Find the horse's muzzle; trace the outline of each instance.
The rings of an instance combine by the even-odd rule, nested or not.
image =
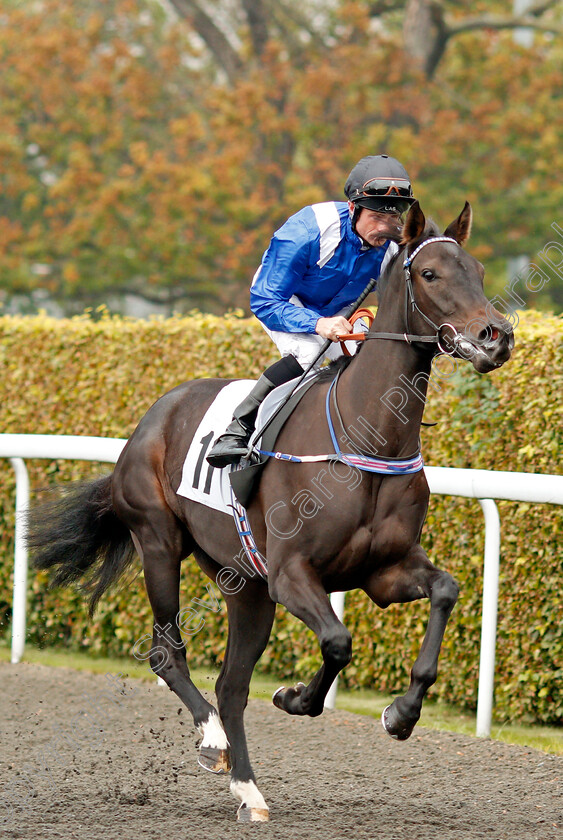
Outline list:
[[[460,353],[471,362],[478,373],[487,373],[501,366],[510,358],[514,345],[514,335],[512,327],[506,319],[493,320],[482,328],[477,335],[473,335],[469,338],[466,334],[460,337],[459,346]]]
[[[449,342],[455,347],[454,355],[471,362],[477,373],[488,373],[504,364],[509,359],[514,347],[514,333],[511,326],[507,320],[500,317],[489,322],[483,321],[478,322],[481,328],[477,334],[472,330],[466,330],[454,336]]]

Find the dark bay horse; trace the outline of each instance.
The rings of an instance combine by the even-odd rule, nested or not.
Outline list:
[[[459,590],[451,575],[433,566],[419,541],[430,495],[423,470],[397,476],[361,472],[345,463],[286,463],[270,458],[247,513],[258,547],[268,562],[268,582],[251,573],[241,559],[241,547],[231,516],[177,496],[185,453],[202,417],[226,380],[187,381],[162,397],[148,411],[126,445],[112,475],[81,486],[63,496],[49,514],[39,511],[29,535],[37,568],[56,568],[56,585],[83,578],[92,586],[91,607],[138,554],[143,564],[146,587],[154,615],[151,665],[186,705],[203,737],[198,762],[213,772],[232,771],[231,791],[239,802],[238,819],[246,821],[267,821],[269,809],[257,786],[248,755],[243,720],[251,674],[269,639],[277,602],[315,631],[324,662],[309,683],[281,689],[274,696],[274,705],[292,715],[320,715],[330,685],[352,657],[351,635],[332,610],[328,592],[361,588],[379,607],[429,597],[430,615],[422,647],[412,669],[409,690],[384,711],[382,720],[387,733],[398,739],[408,738],[420,715],[423,696],[436,679],[438,657],[446,625]],[[469,204],[441,235],[415,202],[406,217],[401,248],[385,274],[377,316],[361,349],[339,373],[334,417],[338,441],[386,459],[407,459],[419,451],[419,433],[433,356],[442,351],[469,360],[480,374],[496,369],[510,357],[513,341],[511,326],[484,298],[482,265],[462,249],[470,233],[471,211]],[[180,564],[192,552],[203,571],[220,586],[227,602],[229,629],[225,657],[216,685],[218,713],[192,683],[186,661],[179,598]],[[335,452],[324,409],[332,374],[321,373],[281,431],[275,447],[286,454],[315,455]]]

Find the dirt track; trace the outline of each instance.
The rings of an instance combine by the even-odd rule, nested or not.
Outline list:
[[[338,840],[342,838],[396,840],[553,840],[563,838],[563,757],[419,728],[407,743],[394,743],[372,719],[340,712],[327,712],[316,720],[291,718],[264,701],[251,701],[246,714],[251,752],[258,782],[271,810],[271,823],[242,826],[235,821],[236,804],[228,790],[228,777],[214,777],[197,766],[195,748],[198,736],[186,711],[166,688],[130,681],[124,687],[101,676],[34,665],[1,665],[0,670],[2,735],[0,801],[0,825],[6,838],[85,840],[226,840],[250,837],[280,840]]]

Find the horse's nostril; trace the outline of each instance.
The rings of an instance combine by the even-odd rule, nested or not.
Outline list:
[[[500,334],[498,328],[492,325],[490,325],[480,331],[477,336],[477,342],[480,344],[489,344],[496,341],[499,337]]]

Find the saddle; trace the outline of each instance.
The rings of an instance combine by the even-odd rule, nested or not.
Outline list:
[[[269,455],[253,453],[251,459],[242,461],[237,468],[233,469],[229,475],[229,480],[234,493],[238,501],[243,508],[247,508],[251,501],[253,496],[257,489],[262,470],[270,458]],[[316,376],[305,383],[295,392],[288,399],[268,426],[262,436],[259,428],[252,438],[253,445],[260,439],[260,449],[264,451],[273,451],[278,435],[285,423],[310,387],[316,382]]]

